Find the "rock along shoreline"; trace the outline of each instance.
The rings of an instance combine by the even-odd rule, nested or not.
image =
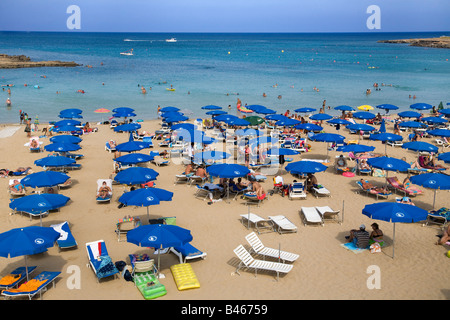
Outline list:
[[[39,67],[76,67],[81,65],[74,62],[74,61],[70,62],[58,61],[59,60],[53,61],[31,61],[31,58],[24,55],[12,55],[14,56],[4,54],[0,54],[0,69],[26,68]]]

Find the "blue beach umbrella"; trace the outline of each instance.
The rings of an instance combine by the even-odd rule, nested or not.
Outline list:
[[[279,120],[274,124],[277,126],[293,126],[301,123],[301,121],[294,119],[288,118],[283,120]]]
[[[24,256],[26,273],[28,278],[27,255],[31,255],[41,253],[47,251],[47,249],[53,246],[56,241],[61,235],[51,227],[29,226],[30,227],[15,228],[0,234],[0,256],[5,257],[14,258],[12,257]]]
[[[238,118],[235,119],[231,119],[226,121],[223,121],[229,125],[240,126],[248,126],[252,124],[248,121],[244,119]]]
[[[303,108],[299,108],[294,110],[294,112],[299,113],[307,113],[314,112],[317,110],[314,108],[305,107]]]
[[[180,110],[180,109],[176,107],[168,106],[169,107],[165,107],[159,110],[162,112],[176,112]]]
[[[449,120],[439,117],[425,117],[420,120],[420,121],[425,122],[429,124],[441,124],[449,122],[447,121]]]
[[[52,187],[57,185],[62,184],[67,181],[70,177],[64,173],[52,171],[39,171],[41,172],[32,173],[21,179],[21,185],[27,186],[35,188],[46,187]]]
[[[120,111],[122,112],[117,112],[112,115],[112,116],[116,118],[120,118],[135,117],[136,115],[136,113],[132,112]]]
[[[383,157],[368,158],[367,163],[371,166],[380,169],[390,171],[398,171],[403,172],[407,171],[410,167],[410,164],[402,160],[395,158],[383,156]]]
[[[131,153],[123,156],[117,157],[114,161],[118,162],[124,165],[129,165],[151,161],[154,159],[154,156],[140,153]]]
[[[262,109],[254,112],[261,114],[275,114],[276,112],[275,110],[267,108],[264,109]]]
[[[168,118],[165,118],[165,122],[169,123],[169,124],[171,123],[185,121],[189,119],[187,116],[183,116],[179,115],[180,116],[172,116]]]
[[[426,188],[435,189],[433,204],[433,210],[435,206],[436,193],[438,189],[443,190],[450,190],[450,176],[445,174],[439,173],[423,173],[425,174],[416,175],[411,177],[410,180],[413,183],[422,186]]]
[[[318,113],[320,114],[315,114],[309,117],[309,119],[317,121],[329,120],[333,118],[331,115],[326,114],[322,114]]]
[[[12,200],[9,205],[10,208],[16,211],[24,212],[32,214],[38,214],[46,212],[57,209],[66,205],[70,198],[66,196],[59,194],[48,194],[45,193],[41,194],[34,194]],[[42,217],[40,214],[40,222],[42,227]]]
[[[412,109],[421,110],[427,110],[432,108],[432,105],[425,103],[417,103],[410,105],[411,110]]]
[[[355,112],[353,115],[354,118],[363,119],[373,119],[377,116],[376,115],[370,112],[366,111],[362,111],[358,112]]]
[[[350,106],[346,105],[341,105],[339,106],[338,106],[334,108],[335,110],[346,111],[355,111],[355,109]]]
[[[74,132],[81,131],[83,130],[74,126],[64,125],[66,126],[54,127],[53,131],[56,132]]]
[[[50,141],[54,143],[68,143],[77,144],[83,141],[82,140],[82,139],[78,137],[71,135],[58,135],[50,138]]]
[[[127,123],[129,124],[125,124],[114,127],[114,131],[117,132],[129,132],[136,131],[141,128],[141,125],[137,123]]]
[[[430,135],[444,137],[450,137],[450,130],[448,129],[433,129],[435,130],[430,130],[426,132]]]
[[[218,110],[222,109],[222,107],[215,105],[208,105],[201,107],[201,109],[208,110]]]
[[[81,114],[83,111],[81,109],[75,108],[67,108],[69,109],[64,109],[60,111],[61,115],[63,113],[68,113]]]
[[[386,128],[385,119],[382,119],[382,121],[380,125],[380,129],[379,127],[378,133],[386,133]]]
[[[75,151],[81,149],[81,146],[77,144],[72,143],[54,142],[54,143],[44,146],[44,148],[46,151],[53,152],[66,152]]]
[[[189,130],[193,130],[197,129],[197,126],[193,124],[189,123],[178,123],[180,124],[175,124],[171,126],[171,128],[173,131],[181,129]]]
[[[189,230],[174,225],[152,224],[150,225],[143,225],[127,232],[127,242],[133,243],[142,247],[149,247],[157,249],[162,249],[172,247],[179,247],[193,240],[193,238]],[[158,250],[158,276],[159,278],[160,262],[160,254],[161,250]]]
[[[265,106],[259,105],[248,105],[244,107],[246,108],[255,112],[256,112],[267,109]]]
[[[447,153],[443,153],[439,154],[438,159],[439,160],[441,160],[445,162],[446,163],[450,163],[450,152],[445,152]]]
[[[400,127],[413,128],[426,128],[427,126],[426,124],[415,121],[406,121],[404,122],[400,122],[399,125]]]
[[[399,116],[403,118],[418,118],[422,115],[420,113],[412,111],[404,111],[399,113],[398,112],[398,117]]]
[[[320,126],[312,123],[300,123],[302,124],[295,125],[294,128],[302,130],[311,131],[322,131],[323,129],[324,128]]]
[[[275,138],[267,136],[259,136],[259,137],[249,140],[249,144],[259,144],[257,145],[264,144],[276,143],[279,141],[278,138]]]
[[[141,150],[146,148],[150,148],[152,145],[151,143],[142,141],[137,141],[133,140],[133,136],[132,133],[130,133],[128,142],[122,143],[116,146],[116,150],[122,152],[132,152]]]
[[[65,120],[61,120],[54,123],[54,125],[58,127],[65,126],[80,126],[81,124],[81,122],[77,120],[69,119],[63,119]]]
[[[438,110],[438,112],[446,116],[449,116],[450,114],[450,108],[448,108],[444,109]],[[449,105],[449,103],[446,104]]]
[[[375,127],[365,124],[350,124],[352,125],[348,125],[346,128],[353,131],[365,131],[369,132],[370,131],[374,131],[375,129]]]
[[[241,177],[245,176],[250,173],[250,170],[246,167],[242,165],[236,164],[228,164],[224,163],[226,164],[218,164],[212,165],[207,168],[207,172],[212,176],[223,178],[234,178]]]
[[[268,120],[274,120],[276,121],[289,119],[289,118],[283,115],[279,114],[272,114],[265,116],[265,119]]]
[[[425,210],[418,207],[407,204],[394,202],[383,202],[367,205],[363,208],[362,213],[370,218],[394,223],[393,224],[393,259],[395,255],[395,224],[400,222],[401,223],[412,223],[421,221],[426,220],[429,212]]]
[[[329,133],[320,133],[312,136],[310,139],[314,141],[326,142],[330,143],[335,142],[341,142],[345,140],[345,137],[341,135],[337,134]]]
[[[122,184],[132,185],[137,184],[143,184],[156,179],[159,173],[154,170],[149,168],[139,167],[132,167],[121,171],[117,173],[117,174],[114,178],[115,181]]]
[[[397,110],[400,108],[396,106],[391,104],[382,104],[377,106],[376,107],[376,108],[385,110],[387,112],[391,110]]]
[[[352,144],[343,146],[337,148],[337,151],[346,152],[361,153],[374,151],[375,149],[375,147],[366,145],[355,144]]]
[[[309,161],[305,160],[303,161],[291,162],[285,167],[286,171],[290,172],[292,174],[300,174],[300,175],[304,174],[322,172],[326,170],[328,166],[326,166],[321,163],[314,161]]]
[[[131,113],[135,111],[134,109],[127,107],[117,107],[119,108],[115,108],[111,111],[114,113]]]
[[[411,142],[403,143],[402,148],[415,151],[422,152],[437,153],[438,151],[438,147],[426,142],[420,141],[415,141]]]
[[[57,116],[60,118],[65,119],[81,119],[84,117],[80,114],[76,113],[61,113]]]
[[[214,118],[215,121],[224,122],[231,121],[229,120],[236,119],[240,119],[240,118],[234,115],[228,114],[222,114],[224,115],[219,115]]]
[[[328,120],[327,123],[335,124],[344,125],[344,126],[353,124],[353,123],[347,120],[339,118],[333,118],[335,119]]]
[[[75,163],[77,162],[73,159],[63,156],[48,156],[34,161],[34,164],[38,166],[45,167],[62,167],[70,165]]]
[[[212,110],[205,113],[208,115],[215,116],[223,114],[227,114],[227,112],[222,110]]]

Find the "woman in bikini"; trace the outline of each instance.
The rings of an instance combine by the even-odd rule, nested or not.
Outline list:
[[[383,236],[383,232],[379,229],[379,225],[377,223],[373,223],[371,226],[372,228],[372,232],[371,232],[369,240],[370,244],[375,243],[375,242],[380,244],[380,246],[384,245]]]

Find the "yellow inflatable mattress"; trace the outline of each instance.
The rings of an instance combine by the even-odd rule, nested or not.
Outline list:
[[[198,288],[201,286],[190,264],[188,263],[181,263],[183,264],[172,265],[170,268],[177,286],[178,290],[184,290]]]

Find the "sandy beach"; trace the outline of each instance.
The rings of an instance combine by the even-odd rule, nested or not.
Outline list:
[[[180,261],[172,252],[161,256],[161,271],[165,277],[160,280],[167,290],[167,294],[156,300],[274,300],[325,299],[348,300],[369,299],[404,300],[442,300],[450,298],[447,246],[436,246],[436,235],[443,233],[439,228],[423,227],[421,223],[408,224],[396,223],[395,239],[395,259],[392,258],[393,223],[369,219],[361,213],[365,205],[377,202],[376,198],[358,192],[356,182],[360,176],[346,177],[336,173],[332,164],[325,172],[315,174],[319,182],[330,191],[332,196],[316,198],[309,193],[306,200],[290,200],[277,194],[272,195],[259,206],[251,206],[250,211],[261,216],[284,215],[298,227],[298,232],[289,234],[267,233],[258,236],[266,246],[300,254],[299,259],[293,263],[293,269],[277,281],[274,273],[258,272],[256,278],[253,271],[240,270],[240,275],[235,273],[238,260],[233,251],[239,244],[249,247],[244,237],[251,232],[240,221],[240,215],[249,212],[243,199],[229,202],[223,201],[211,204],[194,197],[196,187],[183,184],[174,185],[175,175],[183,171],[185,167],[172,161],[168,166],[146,165],[160,173],[155,186],[174,192],[173,201],[149,207],[150,218],[176,216],[176,225],[191,230],[193,237],[192,245],[207,253],[207,258],[190,262],[201,286],[197,289],[179,291],[169,268]],[[146,207],[131,207],[118,208],[118,199],[129,187],[114,184],[112,203],[96,203],[96,179],[108,178],[113,170],[113,154],[104,150],[105,142],[113,139],[120,143],[128,140],[127,133],[116,133],[107,125],[95,125],[99,131],[83,135],[79,152],[85,157],[77,161],[83,167],[67,172],[73,181],[72,187],[59,191],[72,199],[67,205],[43,218],[44,227],[67,220],[78,244],[77,248],[60,251],[56,245],[44,253],[28,257],[28,264],[37,266],[37,271],[61,271],[55,286],[43,294],[43,300],[144,300],[132,282],[125,281],[122,277],[105,279],[98,282],[93,270],[89,268],[85,243],[103,239],[113,262],[124,261],[129,264],[128,253],[147,253],[156,259],[152,249],[139,247],[126,241],[118,242],[115,230],[117,220],[128,215],[146,219]],[[18,166],[31,167],[36,172],[42,169],[34,165],[34,161],[46,156],[48,152],[32,153],[23,145],[28,141],[22,125],[20,129],[0,139],[0,167],[15,170]],[[372,254],[368,251],[356,254],[342,247],[349,230],[365,224],[369,230],[372,222],[377,222],[384,233],[387,244],[380,253]],[[19,214],[11,214],[7,189],[9,178],[2,178],[0,182],[4,191],[0,193],[0,233],[14,228],[39,225],[39,219]],[[323,226],[303,225],[300,212],[301,207],[326,206],[342,211],[344,220],[342,224],[328,222]],[[325,159],[327,143],[309,142],[313,148],[309,152],[292,156],[294,162],[303,159]],[[0,258],[0,275],[5,275],[25,262],[23,257]],[[412,199],[415,204],[426,210],[432,210],[434,191],[420,187],[425,193]],[[387,155],[398,158],[406,157],[408,163],[417,159],[417,153],[388,146]],[[448,206],[449,191],[437,191],[435,208]],[[379,268],[380,288],[369,289],[373,265]],[[79,267],[81,288],[70,288],[73,266]],[[141,130],[152,132],[160,128],[160,120],[143,121]],[[364,144],[376,146],[375,152],[384,153],[385,145],[378,141],[360,140]],[[369,181],[380,186],[384,185],[385,178],[368,176]],[[266,191],[273,189],[272,175],[262,185]],[[285,184],[297,179],[282,169]],[[342,128],[339,133],[351,140],[359,139]],[[389,176],[396,176],[402,181],[406,174],[389,172]],[[324,131],[334,133],[336,129],[324,123]],[[341,152],[329,151],[329,157],[333,159]],[[45,145],[50,143],[48,137],[40,139]],[[387,201],[394,201],[397,195],[393,193]],[[423,141],[434,143],[434,138],[424,138]],[[387,131],[392,132],[392,123],[388,122]],[[155,141],[155,150],[163,151]],[[405,142],[408,133],[402,133]],[[0,130],[14,125],[2,126]]]

